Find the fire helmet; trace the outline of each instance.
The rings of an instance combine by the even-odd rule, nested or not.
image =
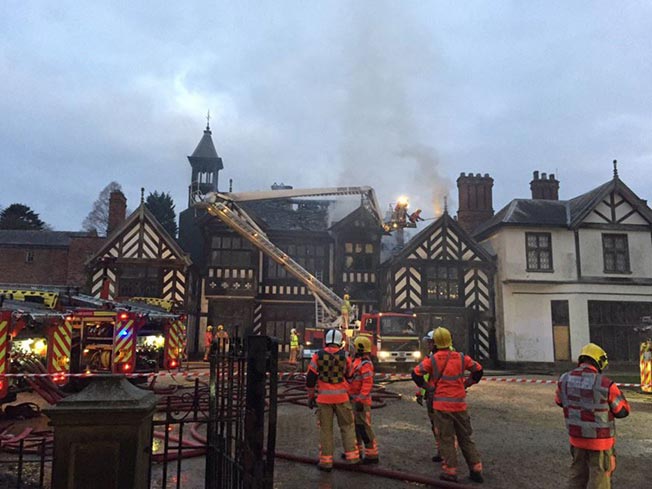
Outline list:
[[[599,346],[593,343],[589,343],[581,349],[578,361],[581,363],[582,361],[582,357],[586,357],[592,359],[596,364],[600,371],[607,367],[608,363],[607,353]]]
[[[372,347],[370,339],[366,336],[359,336],[355,338],[354,343],[355,351],[358,353],[370,353]]]
[[[452,347],[452,338],[451,334],[449,330],[443,327],[437,327],[433,333],[433,337],[435,345],[438,349],[443,349]]]
[[[208,325],[207,330],[208,332],[209,330],[209,332],[213,330],[213,326],[212,325]]]
[[[344,294],[343,298],[344,300],[348,300],[350,299],[350,295],[348,294]]]
[[[434,330],[430,330],[422,339],[422,341],[433,341]]]
[[[334,344],[334,345],[341,346],[343,342],[343,336],[341,331],[337,329],[330,329],[326,332],[324,341],[325,345]]]
[[[222,331],[224,328],[224,326],[220,324],[220,325],[217,326],[217,330],[220,331]]]
[[[298,331],[294,328],[291,329],[291,334],[296,334],[297,332]]]

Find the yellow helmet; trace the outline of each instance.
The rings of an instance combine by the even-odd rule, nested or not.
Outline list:
[[[220,324],[220,325],[217,326],[217,330],[220,331],[222,331],[224,328],[224,326]]]
[[[348,294],[344,294],[343,298],[344,300],[348,300],[350,299],[350,295]]]
[[[433,338],[435,345],[438,349],[443,349],[452,347],[452,338],[451,334],[449,330],[443,327],[439,327],[434,330]]]
[[[207,330],[207,331],[211,331],[213,330],[213,326],[212,325],[208,325]]]
[[[370,353],[372,347],[370,339],[366,336],[359,336],[355,338],[354,343],[355,351],[358,353]]]
[[[604,370],[607,367],[608,363],[607,353],[599,346],[593,343],[589,343],[582,348],[579,355],[579,361],[581,361],[582,357],[587,357],[595,361],[596,364],[600,370]]]

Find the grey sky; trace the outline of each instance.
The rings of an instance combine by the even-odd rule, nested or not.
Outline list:
[[[454,182],[460,171],[490,173],[495,180],[493,207],[497,210],[513,197],[527,197],[533,169],[559,174],[562,198],[572,197],[609,179],[612,159],[620,160],[620,175],[642,198],[652,198],[650,167],[652,152],[652,56],[651,4],[647,2],[490,1],[460,2],[373,1],[271,2],[103,2],[3,0],[0,5],[0,164],[2,171],[1,207],[17,201],[29,205],[57,230],[77,230],[101,189],[113,179],[123,184],[131,209],[137,204],[140,188],[171,192],[179,210],[185,208],[190,169],[186,159],[202,135],[206,110],[211,109],[214,141],[226,167],[221,174],[222,190],[231,177],[236,191],[262,189],[281,181],[297,187],[364,184],[376,187],[383,206],[404,193],[428,215],[435,212],[431,200],[449,191],[455,201]]]

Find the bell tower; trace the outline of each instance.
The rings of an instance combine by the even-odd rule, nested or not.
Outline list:
[[[210,127],[210,113],[207,114],[207,124],[202,137],[192,154],[188,158],[190,164],[192,169],[191,183],[189,187],[189,197],[188,206],[191,207],[195,201],[192,197],[197,194],[205,194],[209,192],[216,192],[218,189],[218,181],[219,171],[223,169],[223,163],[221,158],[217,154],[212,138],[212,133]]]

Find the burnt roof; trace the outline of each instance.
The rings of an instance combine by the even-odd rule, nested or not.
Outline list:
[[[329,226],[329,209],[330,201],[303,201],[292,199],[282,199],[276,200],[260,201],[241,203],[241,207],[265,228],[277,231],[305,231],[322,232],[327,230]]]
[[[637,197],[632,190],[617,177],[587,192],[569,200],[514,199],[499,211],[490,219],[474,229],[472,234],[478,241],[487,237],[497,228],[506,225],[561,227],[571,228],[577,225],[590,213],[593,208],[611,192],[616,191],[620,192],[626,200],[652,223],[652,212],[647,206],[644,201]]]
[[[21,230],[0,230],[0,245],[11,246],[31,246],[54,247],[68,247],[73,238],[93,237],[97,237],[97,234],[93,232],[79,232],[57,231]]]

